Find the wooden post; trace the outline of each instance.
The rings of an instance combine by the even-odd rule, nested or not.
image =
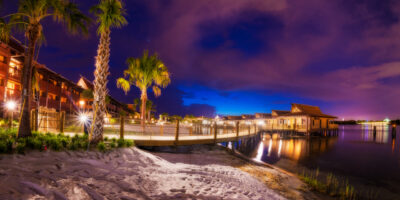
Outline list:
[[[175,141],[175,145],[178,145],[179,137],[179,120],[177,120],[176,122],[176,126]]]
[[[34,117],[35,119],[34,113],[35,115],[34,110],[31,110],[31,129],[34,130],[35,130],[34,127]]]
[[[226,129],[226,123],[224,121],[223,128],[223,132],[225,135],[227,130]]]
[[[396,138],[396,126],[394,123],[392,126],[392,138]]]
[[[248,135],[250,135],[251,129],[250,131],[251,127],[251,124],[248,124]]]
[[[34,117],[35,115],[34,119],[34,123],[33,121],[34,125],[34,129],[32,130],[37,131],[38,131],[39,127],[39,111],[38,109],[34,109]]]
[[[63,112],[60,112],[60,133],[64,133],[64,129],[65,119],[65,111],[61,111]]]
[[[9,111],[9,122],[8,126],[10,126],[7,128],[11,129],[12,127],[13,115],[13,111]]]
[[[214,143],[216,143],[217,137],[217,124],[218,123],[214,122]]]
[[[189,128],[189,135],[192,136],[193,134],[193,126],[192,124]]]
[[[255,123],[254,126],[254,133],[257,133],[257,123]]]
[[[164,125],[162,123],[160,126],[160,135],[163,136],[163,129]]]
[[[122,114],[120,117],[120,139],[124,139],[124,117]]]
[[[237,121],[236,124],[236,139],[238,142],[239,138],[239,121]]]

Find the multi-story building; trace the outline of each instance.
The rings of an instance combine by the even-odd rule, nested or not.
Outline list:
[[[71,113],[76,110],[76,102],[78,102],[80,98],[80,94],[83,89],[81,88],[73,82],[59,74],[51,70],[44,65],[37,63],[36,62],[35,67],[39,75],[39,87],[40,91],[33,95],[31,104],[33,109],[36,108],[57,111],[55,112],[64,111]],[[11,101],[20,102],[21,98],[21,87],[22,70],[24,62],[24,46],[15,39],[11,39],[7,44],[3,42],[0,43],[0,102],[4,103],[7,101]]]
[[[93,92],[94,87],[93,83],[83,76],[81,76],[81,77],[77,83],[77,85],[84,89],[86,93],[90,93],[88,95],[84,95],[81,99],[79,103],[80,109],[91,111],[93,108],[93,97],[91,93]],[[124,112],[127,114],[134,114],[134,111],[127,106],[129,105],[120,102],[118,101],[114,98],[109,95],[108,95],[106,100],[107,102],[107,111],[110,116],[111,117],[120,116],[118,115],[122,113],[120,112]]]
[[[81,111],[82,102],[84,102],[86,107],[90,110],[93,100],[81,99],[81,93],[86,89],[88,89],[85,84],[82,84],[82,78],[76,83],[51,70],[43,64],[36,63],[35,68],[39,75],[39,85],[40,91],[33,95],[32,101],[31,103],[32,109],[39,108],[39,110],[57,112],[64,111],[67,113],[73,113]],[[0,42],[0,104],[2,105],[8,101],[15,101],[18,106],[21,99],[21,84],[22,70],[24,63],[24,53],[25,47],[20,42],[15,39],[11,39],[8,43]],[[121,109],[125,111],[130,111],[125,104],[119,102],[110,96],[110,101],[107,106],[110,113],[114,115],[119,114]],[[86,84],[93,88],[91,82],[86,80]],[[1,114],[3,115],[5,109],[0,109]]]

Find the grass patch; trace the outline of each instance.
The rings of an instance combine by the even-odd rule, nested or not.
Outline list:
[[[24,138],[17,138],[17,129],[4,129],[0,128],[0,153],[19,153],[24,154],[28,150],[34,150],[45,151],[50,149],[54,151],[73,150],[86,150],[89,144],[88,135],[81,135],[83,136],[76,135],[72,137],[61,134],[43,133],[33,132],[32,136]],[[100,142],[99,145],[104,147],[97,146],[97,149],[103,152],[114,148],[121,147],[130,147],[134,144],[132,140],[116,139],[112,139],[111,143]]]
[[[314,173],[312,172],[308,174],[303,171],[303,173],[299,174],[299,178],[309,186],[313,190],[323,194],[343,200],[371,199],[375,199],[379,196],[377,191],[373,190],[365,191],[361,192],[356,190],[354,186],[350,184],[347,179],[345,180],[338,177],[331,173],[330,173],[323,177],[319,173],[319,168]]]

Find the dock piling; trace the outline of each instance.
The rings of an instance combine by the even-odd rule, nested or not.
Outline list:
[[[176,121],[176,125],[175,140],[175,145],[178,145],[179,137],[179,120]]]
[[[394,125],[396,124],[392,125],[392,138],[396,138],[396,125]]]

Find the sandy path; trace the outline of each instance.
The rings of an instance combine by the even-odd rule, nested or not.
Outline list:
[[[116,150],[104,154],[97,152],[32,152],[26,155],[0,155],[0,199],[141,199],[286,199],[277,192],[269,188],[260,180],[237,168],[226,165],[232,163],[235,159],[240,160],[222,150],[200,151],[188,154],[151,153],[135,148],[129,148]]]

